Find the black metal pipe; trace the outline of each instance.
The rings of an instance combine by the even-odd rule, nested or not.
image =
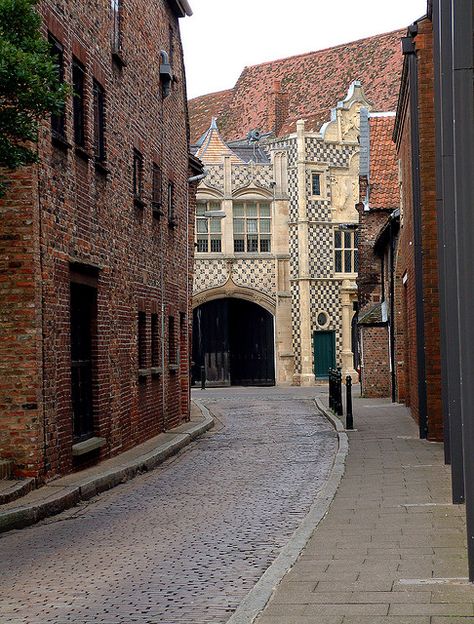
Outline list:
[[[427,399],[426,376],[425,346],[424,311],[422,234],[420,160],[419,113],[418,82],[418,64],[414,42],[411,49],[403,51],[407,56],[410,86],[410,115],[411,137],[412,183],[414,233],[415,296],[416,322],[416,341],[418,388],[418,402],[419,432],[420,438],[426,438],[428,434]],[[417,28],[416,23],[412,28],[412,32],[416,34]]]
[[[389,339],[390,349],[391,382],[391,398],[392,402],[396,402],[396,385],[397,381],[396,372],[395,343],[395,329],[396,325],[395,310],[395,283],[394,250],[395,242],[393,233],[394,225],[393,218],[390,224],[390,246],[389,250],[390,256],[390,277],[389,281],[390,299]]]
[[[205,367],[204,365],[200,367],[201,381],[201,389],[204,390],[206,389],[206,376]]]
[[[464,478],[462,436],[460,370],[458,309],[455,303],[458,299],[458,282],[454,166],[452,43],[452,19],[450,3],[436,1],[433,6],[433,18],[435,53],[435,106],[436,120],[437,210],[440,289],[440,324],[442,369],[442,389],[445,459],[451,466],[452,499],[455,504],[464,503]]]
[[[474,8],[471,0],[451,0],[453,21],[452,28],[453,62],[454,144],[454,168],[455,202],[458,272],[458,292],[457,307],[459,322],[460,347],[461,393],[461,406],[467,536],[469,581],[474,582],[474,386],[474,325],[472,321],[472,311],[474,307],[474,246],[472,242],[472,234],[474,230],[474,177],[472,173],[472,164],[474,160],[474,101],[473,84],[474,72],[473,68],[474,54],[473,34],[474,24]]]

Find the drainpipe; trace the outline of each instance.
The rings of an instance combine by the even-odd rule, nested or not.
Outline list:
[[[417,341],[416,348],[417,356],[418,390],[419,431],[420,438],[426,438],[428,434],[426,374],[425,347],[424,310],[423,275],[423,261],[422,238],[420,160],[419,126],[418,117],[418,68],[416,51],[414,40],[418,30],[417,24],[412,24],[409,29],[411,36],[403,39],[403,54],[407,56],[410,86],[410,114],[411,136],[412,182],[413,211],[414,223],[414,249],[416,308],[416,337]]]
[[[396,393],[395,344],[395,281],[394,258],[394,244],[395,242],[393,233],[394,223],[394,216],[392,213],[389,232],[390,238],[389,246],[390,270],[389,287],[390,311],[389,332],[390,348],[391,370],[391,398],[392,402],[396,402]]]

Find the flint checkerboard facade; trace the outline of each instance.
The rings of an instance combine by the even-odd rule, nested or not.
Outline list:
[[[219,202],[226,216],[221,220],[222,248],[220,253],[195,253],[193,307],[219,297],[240,297],[257,303],[273,313],[275,324],[276,384],[312,385],[315,381],[314,333],[319,331],[334,332],[336,364],[341,366],[344,374],[355,375],[353,360],[351,328],[357,294],[356,283],[357,260],[352,258],[351,270],[344,273],[345,266],[336,266],[334,242],[336,229],[353,237],[358,223],[358,213],[355,207],[358,201],[359,151],[358,133],[360,107],[370,108],[360,84],[356,82],[351,85],[347,97],[333,109],[331,119],[317,132],[306,132],[304,119],[297,122],[296,132],[285,137],[265,141],[265,149],[269,156],[268,164],[240,162],[227,151],[220,157],[213,154],[211,162],[206,162],[206,154],[200,155],[209,174],[198,187],[197,200]],[[271,251],[263,253],[234,253],[233,238],[233,204],[241,201],[263,201],[271,204]],[[313,194],[313,174],[319,176],[319,193]]]

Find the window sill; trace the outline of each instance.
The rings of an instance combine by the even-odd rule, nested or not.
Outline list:
[[[144,201],[139,197],[134,197],[134,206],[138,208],[143,209],[146,205]]]
[[[138,377],[141,378],[145,378],[149,376],[151,371],[147,368],[139,368],[138,371]]]
[[[107,176],[110,172],[110,170],[108,169],[106,161],[102,160],[95,160],[94,164],[96,172],[102,175]]]
[[[66,139],[66,137],[56,133],[52,133],[51,140],[53,146],[63,151],[67,152],[72,146]]]
[[[72,449],[72,453],[73,457],[79,457],[88,454],[97,450],[105,446],[106,442],[106,438],[96,437],[92,437],[76,444],[73,444]]]
[[[169,371],[174,373],[178,371],[179,369],[179,364],[169,364],[168,367]]]
[[[78,157],[87,162],[91,160],[92,156],[84,147],[77,145],[75,147],[75,153]]]
[[[161,375],[162,373],[162,368],[160,367],[152,367],[151,370],[151,375],[155,377]]]

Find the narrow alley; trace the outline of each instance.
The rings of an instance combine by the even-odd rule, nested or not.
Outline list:
[[[138,623],[197,624],[225,622],[274,559],[304,517],[330,472],[337,447],[336,434],[331,425],[316,410],[312,398],[319,389],[267,389],[219,390],[197,393],[216,417],[215,427],[180,454],[156,469],[36,526],[4,534],[0,540],[0,573],[3,585],[0,620],[12,624],[63,624],[70,622],[113,624]]]

